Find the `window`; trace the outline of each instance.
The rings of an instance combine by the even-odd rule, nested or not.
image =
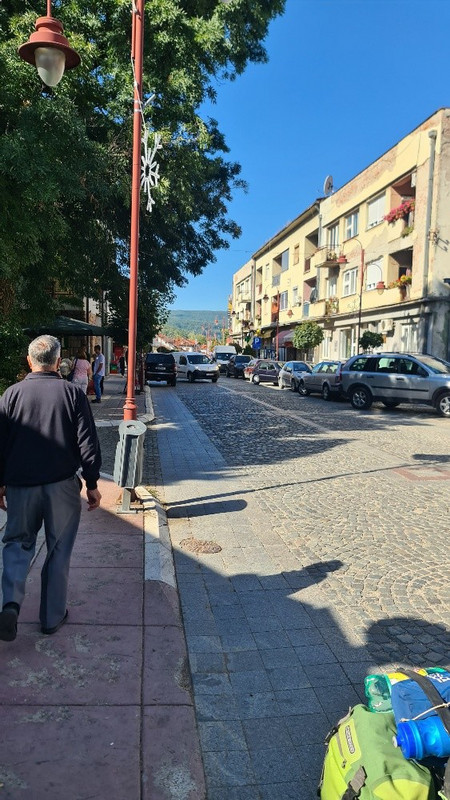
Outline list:
[[[295,286],[292,291],[292,302],[294,306],[298,304],[299,300],[298,293],[298,288],[299,287]]]
[[[404,352],[417,352],[418,348],[417,324],[401,324],[401,350]]]
[[[348,215],[345,219],[345,239],[349,239],[358,234],[359,210],[357,210]]]
[[[265,275],[266,281],[268,281],[270,277],[270,264],[266,264],[265,269]]]
[[[294,246],[294,250],[293,263],[295,265],[299,263],[299,246],[298,244]]]
[[[366,290],[372,290],[376,288],[377,283],[383,280],[382,263],[382,257],[367,263],[366,268]]]
[[[339,222],[328,228],[328,248],[332,251],[338,250],[339,244]]]
[[[350,371],[355,371],[357,372],[364,371],[366,367],[366,365],[370,357],[362,356],[353,361],[349,368]]]
[[[368,201],[367,206],[367,227],[370,228],[378,224],[383,221],[385,213],[385,192],[372,200]]]
[[[328,278],[327,282],[326,291],[326,295],[327,299],[331,298],[336,297],[337,293],[337,276],[333,275]]]
[[[342,294],[344,297],[348,296],[352,294],[356,294],[357,286],[357,282],[358,268],[354,268],[346,271],[343,274],[343,289]]]
[[[288,293],[289,292],[285,291],[281,293],[280,294],[280,310],[286,310],[288,307]]]
[[[281,255],[281,272],[285,271],[289,269],[289,251],[288,249],[284,251],[283,251]]]

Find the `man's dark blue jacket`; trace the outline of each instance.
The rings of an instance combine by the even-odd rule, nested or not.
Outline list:
[[[82,389],[64,380],[55,372],[32,372],[22,381],[8,388],[0,399],[0,486],[32,486],[62,481],[74,475],[80,467],[88,489],[96,489],[101,465],[100,448],[90,405]]]

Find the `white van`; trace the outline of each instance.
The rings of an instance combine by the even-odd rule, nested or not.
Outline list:
[[[229,360],[231,356],[236,354],[236,348],[233,346],[219,345],[214,348],[213,353],[213,360],[218,364],[220,372],[226,372],[226,367]]]
[[[177,378],[185,378],[190,382],[200,378],[205,378],[210,379],[214,382],[217,382],[219,375],[219,369],[217,364],[211,362],[207,356],[198,352],[173,352],[177,369]]]

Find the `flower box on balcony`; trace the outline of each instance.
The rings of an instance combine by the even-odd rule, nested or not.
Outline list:
[[[388,212],[384,217],[384,218],[388,223],[392,223],[399,219],[406,218],[410,212],[414,210],[415,206],[415,199],[409,199],[404,201],[397,207]]]

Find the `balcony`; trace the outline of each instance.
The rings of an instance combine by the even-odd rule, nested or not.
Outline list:
[[[334,250],[329,247],[322,247],[311,257],[310,262],[310,267],[320,268],[338,266],[339,249]]]

